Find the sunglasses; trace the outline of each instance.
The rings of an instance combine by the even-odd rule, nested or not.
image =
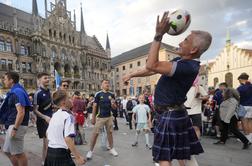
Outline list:
[[[69,87],[69,85],[65,85],[67,84],[63,85],[63,87]]]

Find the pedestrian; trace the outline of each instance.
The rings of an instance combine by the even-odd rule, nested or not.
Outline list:
[[[84,112],[86,108],[84,100],[81,97],[81,95],[79,91],[75,91],[73,96],[72,103],[73,107],[72,105],[72,111],[75,118],[76,132],[79,132],[81,136],[82,142],[85,146],[87,143],[87,142],[85,138],[84,125],[85,121]]]
[[[126,109],[127,102],[128,100],[127,101],[127,96],[125,95],[124,94],[123,99],[121,102],[122,108],[122,110],[121,110],[124,115],[126,122],[127,125],[128,123],[127,107]]]
[[[45,166],[75,166],[75,164],[71,157],[70,152],[70,150],[75,157],[75,158],[77,165],[81,165],[85,163],[85,159],[84,158],[78,151],[74,144],[75,129],[74,124],[74,118],[72,113],[67,107],[67,100],[69,100],[67,93],[63,90],[57,90],[53,95],[53,103],[59,107],[59,108],[53,115],[49,123],[48,130],[47,129],[48,144],[48,148],[46,157],[45,162]]]
[[[39,85],[39,87],[37,91],[36,91],[34,95],[33,108],[34,113],[37,115],[37,122],[36,120],[37,131],[40,139],[43,139],[42,158],[42,164],[43,166],[44,162],[48,145],[48,141],[46,137],[46,131],[48,127],[48,125],[53,113],[52,108],[52,103],[51,94],[49,88],[49,83],[50,79],[49,78],[49,74],[44,72],[40,72],[42,73],[38,73],[37,77]]]
[[[194,82],[192,87],[190,89],[187,94],[187,99],[185,103],[185,106],[188,107],[187,111],[190,118],[192,122],[193,126],[198,138],[200,138],[202,125],[202,101],[205,101],[209,99],[209,97],[207,93],[202,86],[199,85],[199,77],[198,75]]]
[[[184,103],[186,100],[186,95],[193,83],[193,82],[198,74],[200,67],[199,57],[210,47],[212,37],[208,32],[202,31],[192,31],[190,35],[185,38],[186,39],[179,44],[179,48],[175,52],[181,57],[174,58],[171,62],[163,61],[159,61],[159,51],[161,44],[162,37],[168,30],[170,28],[168,22],[169,21],[168,12],[165,12],[161,20],[157,19],[156,30],[156,34],[152,43],[146,65],[143,69],[132,73],[123,77],[123,81],[128,81],[134,77],[143,77],[158,74],[162,74],[155,89],[154,103],[156,111],[158,114],[157,124],[155,125],[154,142],[152,149],[152,153],[154,161],[159,162],[160,166],[170,166],[173,159],[178,159],[180,166],[185,166],[185,160],[190,160],[191,156],[203,153],[203,149],[192,126],[192,124],[187,113]]]
[[[87,123],[87,128],[90,124],[88,123],[91,121],[92,117],[92,110],[94,99],[94,95],[92,94],[90,94],[88,99],[88,103],[86,108],[88,116],[86,120],[87,121],[86,125]]]
[[[131,98],[129,98],[126,104],[127,113],[128,115],[129,129],[132,130],[133,129],[132,126],[132,117],[133,111],[132,111],[134,107],[133,102]]]
[[[134,113],[130,116],[132,116],[133,122],[134,124],[135,122],[137,123],[136,134],[136,139],[134,143],[132,145],[133,147],[138,145],[138,138],[141,131],[142,129],[145,134],[146,146],[146,148],[151,149],[151,146],[149,142],[149,136],[151,120],[151,111],[149,106],[145,104],[144,103],[145,99],[144,95],[140,95],[139,98],[139,104],[134,107],[132,111]]]
[[[24,152],[24,137],[27,131],[29,120],[29,112],[31,105],[28,95],[26,91],[19,83],[19,77],[18,73],[14,72],[6,72],[3,77],[3,81],[6,88],[10,88],[10,91],[8,92],[0,110],[0,120],[5,126],[7,130],[5,139],[3,147],[3,151],[7,156],[10,160],[13,166],[28,166],[28,161],[26,156]]]
[[[220,108],[220,104],[221,104],[223,100],[223,96],[222,94],[223,92],[228,86],[226,82],[223,82],[219,84],[219,88],[217,89],[216,89],[213,99],[216,103],[214,113],[213,115],[212,126],[215,126],[216,134],[216,138],[220,139],[221,134],[220,130],[222,122],[221,124],[221,122],[219,108]]]
[[[112,136],[113,128],[113,119],[111,115],[112,108],[116,110],[115,95],[110,92],[109,91],[109,81],[105,79],[101,81],[102,85],[101,86],[102,90],[96,93],[95,98],[93,105],[92,120],[92,124],[95,125],[92,136],[90,145],[90,149],[86,155],[87,159],[91,159],[93,154],[94,147],[96,143],[97,138],[100,132],[103,128],[104,126],[106,127],[107,137],[109,144],[110,149],[109,152],[114,156],[118,156],[118,154],[115,149],[113,145],[113,134]]]
[[[244,117],[241,118],[241,120],[244,132],[246,136],[249,140],[251,143],[252,141],[252,85],[250,81],[248,81],[249,77],[250,76],[246,73],[242,73],[238,78],[240,85],[237,89],[239,91],[240,95],[240,106],[241,104],[244,108],[246,113],[245,113]]]
[[[36,127],[36,116],[33,111],[33,103],[34,93],[29,93],[29,99],[31,103],[31,107],[29,115],[30,116],[29,123],[30,123],[32,127]]]
[[[237,123],[238,119],[237,114],[237,109],[239,106],[239,102],[240,98],[239,93],[238,91],[232,88],[228,88],[224,90],[223,95],[223,101],[220,106],[220,116],[222,125],[221,136],[220,141],[219,141],[213,144],[219,145],[220,144],[224,145],[225,144],[228,137],[228,133],[229,131],[231,132],[238,138],[243,142],[243,148],[241,149],[248,149],[250,144],[249,145],[249,140],[238,130]]]

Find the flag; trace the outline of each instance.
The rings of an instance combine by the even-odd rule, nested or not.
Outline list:
[[[57,90],[60,86],[61,80],[61,77],[57,71],[56,69],[55,72],[55,76],[56,88]]]

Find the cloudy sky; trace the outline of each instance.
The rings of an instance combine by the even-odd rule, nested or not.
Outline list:
[[[77,24],[78,29],[80,29],[80,3],[82,2],[84,13],[85,24],[86,32],[91,36],[95,34],[105,48],[106,38],[106,34],[108,31],[113,57],[119,54],[152,41],[154,34],[156,16],[168,10],[185,9],[191,13],[192,21],[190,26],[186,32],[176,37],[167,35],[164,36],[163,42],[176,46],[192,30],[198,29],[208,31],[213,35],[213,42],[209,50],[204,55],[201,59],[211,59],[218,55],[225,44],[226,34],[227,29],[229,29],[232,42],[242,48],[252,48],[252,0],[71,0],[67,0],[68,11],[76,10]],[[32,9],[32,0],[0,0],[2,2],[26,11],[31,13]],[[44,0],[37,0],[39,8],[39,12],[41,16],[44,16]],[[47,0],[48,2],[53,2],[56,0]]]

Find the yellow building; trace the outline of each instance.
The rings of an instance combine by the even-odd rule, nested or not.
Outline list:
[[[237,79],[240,74],[244,72],[245,72],[249,75],[251,80],[252,74],[252,50],[238,48],[238,47],[231,43],[230,39],[226,41],[226,45],[219,55],[216,57],[214,63],[208,66],[208,85],[210,86],[214,86],[216,87],[219,83],[224,82],[225,82],[231,87],[237,88],[239,85],[239,83]]]
[[[115,92],[117,96],[127,95],[129,96],[133,96],[138,95],[138,94],[143,92],[144,89],[148,89],[152,94],[154,90],[158,80],[160,76],[160,74],[155,75],[146,77],[138,78],[133,78],[127,86],[122,82],[122,78],[123,76],[131,73],[142,68],[142,67],[146,65],[146,61],[148,56],[149,48],[150,50],[151,43],[147,43],[149,44],[144,45],[123,53],[113,58],[112,59],[112,66],[113,70],[111,75],[113,79],[112,84],[113,89]],[[164,61],[168,61],[172,59],[177,56],[174,51],[175,47],[162,43],[159,53],[159,60]]]

